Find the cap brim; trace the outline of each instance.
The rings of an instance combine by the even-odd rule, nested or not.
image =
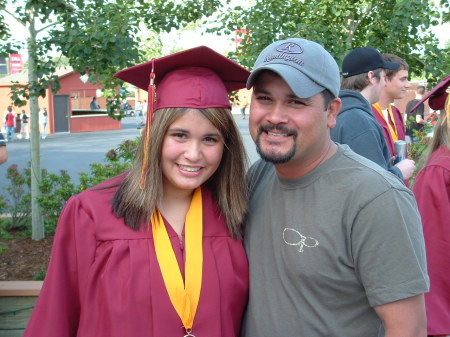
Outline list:
[[[270,70],[276,73],[285,81],[296,96],[300,98],[307,98],[311,97],[326,89],[319,85],[304,74],[296,69],[284,64],[271,64],[264,66],[260,67],[253,71],[247,81],[246,89],[249,89],[253,86],[254,82],[259,75],[263,70]],[[302,85],[297,85],[300,83]]]
[[[385,61],[382,68],[386,69],[393,70],[399,69],[401,65],[399,63],[393,62]]]
[[[114,76],[126,82],[130,83],[143,90],[147,90],[150,80],[150,74],[154,63],[155,82],[156,86],[162,78],[169,72],[175,69],[188,66],[209,68],[218,74],[224,83],[228,92],[234,91],[244,87],[250,72],[244,68],[224,56],[205,46],[201,46],[176,53],[119,71]]]
[[[425,94],[422,98],[410,111],[411,112],[412,112],[416,109],[433,95],[440,90],[442,90],[442,88],[449,86],[450,82],[450,75],[449,75],[440,82],[431,90]]]

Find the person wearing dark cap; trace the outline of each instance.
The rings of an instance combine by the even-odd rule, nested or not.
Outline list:
[[[320,337],[327,336],[345,337],[352,336],[424,336],[426,327],[423,293],[428,290],[424,244],[419,213],[412,193],[399,179],[371,161],[353,152],[348,146],[335,143],[330,139],[330,128],[334,127],[342,102],[337,96],[340,85],[339,69],[333,57],[319,44],[299,37],[273,42],[262,51],[247,82],[247,88],[253,87],[249,118],[250,133],[262,159],[254,164],[249,170],[249,208],[245,229],[244,242],[250,265],[250,295],[241,333],[241,337],[296,336]]]
[[[379,100],[381,91],[386,85],[385,70],[394,70],[400,67],[400,63],[385,61],[380,53],[374,47],[359,47],[347,54],[342,62],[342,83],[339,95],[342,101],[342,108],[337,118],[336,126],[331,131],[331,138],[336,142],[349,145],[353,151],[371,160],[403,180],[410,180],[415,168],[414,160],[405,159],[394,165],[392,155],[385,140],[383,132],[372,111],[371,105]]]
[[[149,90],[149,108],[146,128],[138,149],[135,163],[131,170],[84,192],[70,199],[62,212],[57,228],[50,265],[41,293],[25,333],[25,337],[94,336],[98,337],[209,336],[236,337],[240,329],[241,319],[248,297],[248,264],[241,240],[241,227],[246,209],[245,154],[244,147],[232,115],[227,92],[244,87],[249,72],[225,57],[206,47],[197,47],[126,69],[116,74],[118,78]]]
[[[418,108],[428,99],[429,105],[433,110],[440,110],[440,116],[434,128],[433,138],[419,163],[419,167],[424,166],[419,172],[416,178],[413,189],[422,219],[426,247],[428,270],[430,278],[430,292],[425,295],[425,300],[427,315],[427,332],[429,336],[450,336],[450,281],[449,277],[450,263],[449,255],[450,239],[450,103],[450,74],[419,101],[416,104],[412,111]]]

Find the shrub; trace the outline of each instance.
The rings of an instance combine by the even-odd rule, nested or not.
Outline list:
[[[17,165],[14,164],[7,168],[7,178],[11,184],[5,188],[7,193],[3,197],[3,213],[10,215],[11,221],[6,225],[6,229],[13,230],[22,230],[29,226],[31,213],[30,202],[31,204],[30,181],[30,168],[25,168],[20,172]]]
[[[90,164],[90,173],[80,172],[80,184],[75,186],[70,176],[66,171],[62,170],[57,174],[49,174],[46,170],[42,170],[41,174],[42,178],[39,187],[41,194],[38,198],[38,202],[41,207],[44,220],[45,231],[48,235],[54,232],[61,211],[68,199],[72,196],[88,188],[98,184],[119,174],[130,168],[136,151],[139,138],[133,140],[127,140],[121,143],[118,147],[107,152],[105,156],[106,163],[96,163]],[[0,214],[8,213],[11,219],[7,221],[3,221],[5,230],[21,230],[29,236],[31,229],[31,196],[30,189],[31,181],[30,168],[24,168],[21,173],[16,165],[14,164],[8,168],[7,177],[10,183],[5,189],[6,195],[0,195]]]

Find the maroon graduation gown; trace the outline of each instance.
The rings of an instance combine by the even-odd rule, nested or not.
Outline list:
[[[383,131],[384,136],[389,149],[390,149],[391,156],[395,156],[394,142],[391,136],[389,128],[385,120],[379,113],[376,108],[372,106],[372,111],[376,119],[380,125]],[[397,129],[398,140],[405,140],[406,129],[401,112],[394,106],[392,106],[392,110],[394,118],[394,122]],[[390,120],[390,115],[389,118]]]
[[[417,175],[413,190],[417,200],[422,219],[426,246],[428,272],[430,279],[430,292],[425,294],[428,332],[429,335],[445,335],[450,334],[450,240],[450,151],[446,146],[441,146],[431,156],[427,164]]]
[[[26,330],[24,337],[157,337],[181,337],[185,335],[181,321],[169,299],[156,257],[151,230],[134,231],[125,225],[122,218],[115,217],[111,211],[111,200],[117,188],[95,189],[85,191],[70,199],[61,214],[57,228],[49,268],[41,293]],[[203,248],[204,258],[202,290],[192,332],[196,337],[238,337],[242,315],[248,298],[248,263],[241,241],[232,239],[208,189],[202,187],[203,201]],[[183,274],[185,253],[184,244],[170,225],[166,224],[170,239]],[[99,185],[103,187],[120,183],[123,178],[119,176]]]

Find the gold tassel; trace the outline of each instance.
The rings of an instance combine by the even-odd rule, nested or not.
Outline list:
[[[150,81],[148,89],[148,103],[147,116],[144,137],[144,153],[141,174],[140,182],[140,186],[141,190],[145,189],[146,178],[148,166],[148,156],[150,145],[150,131],[153,118],[154,109],[154,105],[156,97],[155,91],[156,89],[154,83],[155,78],[154,67],[154,60],[152,60],[152,70],[150,74]]]

